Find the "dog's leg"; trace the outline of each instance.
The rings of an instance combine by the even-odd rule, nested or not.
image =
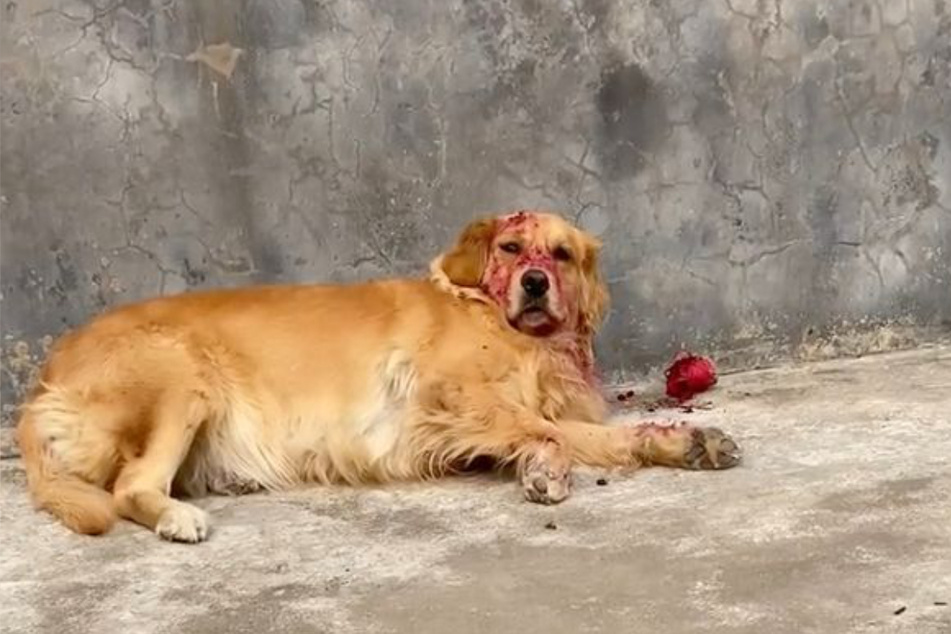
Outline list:
[[[571,482],[571,456],[562,433],[554,424],[534,415],[530,411],[493,404],[484,408],[467,410],[465,417],[444,413],[427,417],[416,429],[413,453],[420,459],[423,471],[436,472],[479,457],[490,457],[502,464],[515,464],[524,495],[530,501],[543,504],[555,504],[569,497]]]
[[[568,443],[575,461],[587,465],[606,467],[620,466],[629,467],[652,464],[691,469],[726,469],[736,466],[741,460],[741,452],[736,442],[716,427],[697,427],[687,424],[664,425],[652,423],[641,424],[634,427],[615,427],[572,421],[558,421],[558,426]]]
[[[153,530],[161,537],[172,541],[189,542],[203,541],[207,537],[208,522],[205,512],[195,506],[170,498],[169,491],[175,474],[184,460],[198,429],[208,414],[206,403],[202,397],[192,392],[166,392],[157,402],[152,412],[151,431],[141,455],[124,466],[114,486],[114,494],[120,515]]]

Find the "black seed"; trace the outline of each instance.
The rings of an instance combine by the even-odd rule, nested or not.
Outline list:
[[[901,606],[892,613],[895,615],[900,615],[906,611],[906,606]]]
[[[609,483],[608,482],[605,478],[601,478],[597,479],[596,484],[599,486],[605,486]]]
[[[545,524],[544,528],[550,530],[556,530],[557,526],[555,522],[554,521],[550,521]]]

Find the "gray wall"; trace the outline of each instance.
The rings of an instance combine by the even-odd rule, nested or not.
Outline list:
[[[522,0],[477,2],[458,0],[99,0],[9,0],[2,4],[2,315],[4,339],[4,408],[8,412],[52,336],[107,306],[158,293],[277,280],[348,280],[417,272],[474,213],[526,206],[561,209],[604,239],[614,307],[600,345],[603,364],[616,375],[662,363],[681,344],[715,353],[727,366],[903,345],[947,331],[951,315],[951,9],[945,0],[828,1],[802,0]]]

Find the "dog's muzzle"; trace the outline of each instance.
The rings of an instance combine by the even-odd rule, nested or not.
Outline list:
[[[529,269],[522,274],[521,281],[521,285],[527,298],[535,300],[543,298],[550,288],[550,283],[548,275],[543,271],[536,269]]]

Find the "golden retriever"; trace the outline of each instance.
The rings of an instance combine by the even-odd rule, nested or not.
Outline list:
[[[733,467],[741,460],[738,446],[718,429],[646,424],[627,428],[602,425],[607,410],[595,374],[592,339],[606,309],[607,293],[598,268],[599,242],[552,213],[524,211],[473,221],[450,250],[432,262],[428,279],[396,279],[349,285],[268,286],[192,293],[155,299],[112,310],[57,341],[18,422],[18,438],[34,502],[80,534],[108,532],[119,514],[173,541],[196,542],[206,539],[209,522],[203,510],[173,497],[284,489],[304,483],[366,483],[428,478],[460,469],[478,458],[514,467],[527,500],[557,504],[570,494],[572,462],[610,468],[652,464],[709,469]]]

